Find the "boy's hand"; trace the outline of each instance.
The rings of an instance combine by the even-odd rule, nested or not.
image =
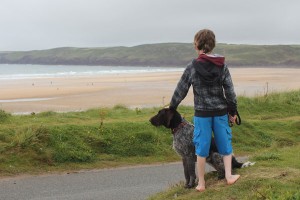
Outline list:
[[[229,117],[230,123],[235,124],[236,122],[237,115],[231,116],[230,114]]]

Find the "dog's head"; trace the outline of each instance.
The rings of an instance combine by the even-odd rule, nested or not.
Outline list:
[[[166,128],[170,128],[170,124],[173,117],[176,112],[177,111],[172,109],[166,108],[162,108],[164,109],[159,110],[159,112],[148,121],[150,121],[152,125],[156,126],[160,126],[162,125],[166,127]]]

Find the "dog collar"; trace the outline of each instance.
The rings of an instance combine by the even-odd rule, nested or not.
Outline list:
[[[188,124],[186,121],[184,121],[180,123],[176,128],[172,129],[172,134],[174,134],[181,128]]]

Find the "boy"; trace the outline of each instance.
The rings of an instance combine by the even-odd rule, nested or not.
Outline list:
[[[228,121],[228,113],[232,123],[235,122],[237,110],[237,103],[231,76],[225,62],[224,64],[225,58],[223,56],[211,54],[215,46],[215,35],[211,30],[203,29],[196,33],[194,40],[194,47],[198,55],[198,58],[193,60],[186,68],[175,90],[170,103],[170,109],[176,109],[180,103],[186,96],[191,85],[193,86],[194,100],[194,108],[195,112],[194,117],[194,136],[193,141],[195,145],[197,160],[197,166],[199,181],[196,190],[201,192],[205,190],[205,182],[204,178],[206,158],[209,154],[209,150],[211,141],[211,134],[214,133],[214,136],[219,153],[223,155],[223,159],[225,168],[225,177],[229,185],[233,184],[239,179],[240,175],[232,175],[231,172],[232,148],[231,141],[232,136]]]

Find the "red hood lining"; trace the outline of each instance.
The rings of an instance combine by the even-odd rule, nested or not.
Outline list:
[[[222,55],[213,54],[209,55],[205,54],[200,54],[198,58],[195,60],[202,62],[209,62],[214,64],[219,67],[223,67],[225,62],[225,57],[221,56]]]

